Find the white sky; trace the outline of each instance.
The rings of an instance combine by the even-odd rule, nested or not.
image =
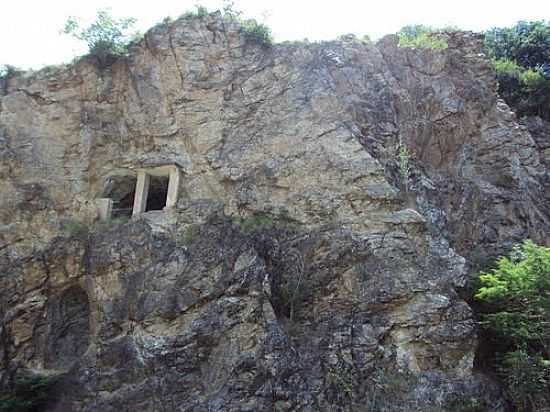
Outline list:
[[[425,24],[435,26],[455,25],[465,29],[476,30],[515,24],[519,20],[550,20],[550,0],[529,0],[525,2],[514,0],[344,0],[333,1],[312,0],[235,0],[236,8],[244,11],[245,17],[254,17],[265,21],[272,29],[276,41],[307,39],[311,40],[332,39],[342,34],[353,33],[360,36],[367,34],[373,38],[378,38],[385,34],[394,32],[406,24]],[[134,17],[138,19],[137,29],[143,32],[167,16],[177,17],[187,10],[194,9],[195,0],[0,0],[0,64],[9,64],[23,68],[36,68],[46,65],[67,62],[77,55],[85,53],[86,49],[77,42],[60,33],[67,16],[76,16],[92,22],[98,9],[110,8],[114,17]],[[198,2],[212,11],[222,7],[222,0],[203,0]]]

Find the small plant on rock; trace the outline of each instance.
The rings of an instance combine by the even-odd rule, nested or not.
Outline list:
[[[443,29],[439,30],[428,26],[420,25],[410,25],[402,28],[397,34],[399,38],[399,46],[402,47],[417,48],[441,50],[442,49],[446,49],[448,45],[447,41],[441,37],[441,33],[448,29]]]
[[[195,10],[191,10],[184,13],[181,17],[187,19],[194,18],[196,17],[201,18],[207,16],[209,12],[207,8],[204,6],[200,5],[196,4],[198,5],[195,5]]]
[[[400,143],[398,151],[399,163],[399,171],[401,179],[406,191],[408,191],[408,184],[410,177],[411,170],[410,169],[410,154],[407,146],[402,143]]]
[[[112,217],[107,220],[102,220],[95,222],[92,228],[93,231],[99,231],[97,230],[103,231],[111,229],[111,228],[126,224],[130,221],[130,217],[126,216],[121,216],[117,217]],[[81,225],[86,226],[81,223],[77,223],[77,225]]]
[[[65,219],[61,224],[61,230],[71,237],[82,237],[88,234],[89,230],[88,226],[84,223],[74,219]]]
[[[234,218],[235,223],[246,233],[251,233],[258,230],[276,228],[289,231],[295,231],[299,226],[298,222],[288,215],[288,211],[282,209],[275,213],[263,212],[256,212],[250,215]]]
[[[177,233],[177,243],[183,245],[189,245],[200,235],[201,225],[197,224],[190,224],[182,230]]]
[[[288,311],[288,317],[291,322],[295,320],[297,314],[302,307],[306,297],[311,288],[309,280],[305,271],[305,266],[303,257],[301,253],[294,249],[289,249],[285,254],[285,276],[280,286],[281,298],[284,305]]]
[[[239,20],[241,15],[242,15],[242,11],[237,9],[234,2],[230,0],[224,0],[223,10],[224,16],[224,17],[228,18],[232,20]]]

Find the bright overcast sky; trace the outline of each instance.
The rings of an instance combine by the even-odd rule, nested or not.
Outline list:
[[[385,34],[394,32],[406,24],[424,24],[435,26],[455,25],[470,30],[482,30],[490,27],[511,25],[520,20],[550,20],[550,0],[530,0],[526,2],[507,0],[349,0],[328,1],[317,0],[235,0],[236,8],[244,11],[244,15],[266,21],[273,31],[276,41],[307,39],[312,40],[331,39],[346,33],[353,33],[360,36],[367,34],[373,38],[378,38]],[[138,19],[137,29],[143,32],[167,16],[177,17],[187,10],[194,9],[195,0],[0,0],[0,64],[9,64],[23,68],[38,67],[70,61],[74,56],[85,53],[85,49],[76,42],[59,33],[67,16],[78,16],[90,22],[98,9],[110,8],[114,17],[134,17]],[[205,0],[197,2],[212,10],[221,9],[222,0]]]

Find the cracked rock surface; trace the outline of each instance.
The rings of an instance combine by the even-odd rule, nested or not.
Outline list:
[[[0,383],[4,385],[21,371],[63,376],[50,411],[351,411],[372,410],[390,387],[395,410],[426,410],[427,405],[444,406],[468,397],[498,405],[498,387],[474,368],[477,339],[472,311],[458,293],[471,274],[526,237],[547,244],[550,225],[549,125],[538,118],[518,119],[497,96],[495,77],[483,55],[477,35],[460,32],[447,34],[447,50],[399,49],[395,35],[369,45],[350,36],[323,43],[284,43],[265,48],[246,40],[237,24],[215,14],[156,26],[130,48],[129,56],[101,69],[91,57],[66,67],[9,77],[0,88]],[[95,199],[109,195],[117,182],[124,182],[118,193],[127,195],[136,168],[175,163],[181,166],[180,197],[176,209],[148,212],[126,223],[97,221]],[[409,147],[411,176],[406,183],[399,171],[399,145]],[[402,382],[382,385],[380,377],[400,377]]]

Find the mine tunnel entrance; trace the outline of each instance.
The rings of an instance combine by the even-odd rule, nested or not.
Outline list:
[[[113,176],[108,179],[105,186],[103,197],[107,198],[111,198],[113,203],[112,208],[112,218],[131,217],[132,213],[137,180],[135,176]]]
[[[99,219],[106,220],[113,218],[139,216],[142,212],[168,210],[176,207],[179,191],[181,174],[178,165],[173,164],[135,170],[136,174],[128,175],[117,175],[108,177],[105,183],[101,197],[96,199],[96,209]]]
[[[169,180],[169,176],[151,176],[149,188],[148,192],[147,197],[146,211],[159,210],[163,210],[166,206],[168,191]]]

